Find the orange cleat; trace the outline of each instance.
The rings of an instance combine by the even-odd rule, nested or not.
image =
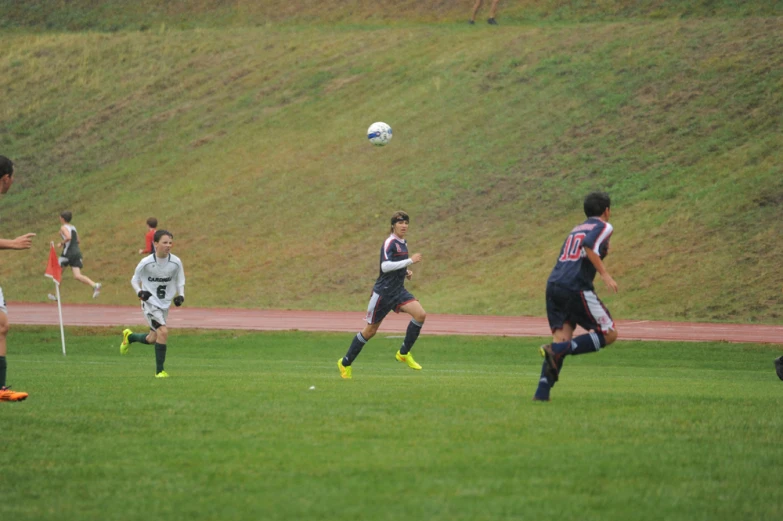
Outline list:
[[[23,401],[28,397],[28,393],[22,392],[18,392],[14,391],[7,387],[2,387],[0,390],[0,401]]]

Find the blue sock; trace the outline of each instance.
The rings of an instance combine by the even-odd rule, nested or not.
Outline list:
[[[350,366],[359,354],[364,346],[368,342],[364,338],[360,332],[354,337],[346,355],[342,360],[343,366],[347,367]]]
[[[570,354],[571,348],[571,341],[564,342],[551,343],[552,350],[557,357],[559,358],[568,354]]]
[[[603,347],[605,346],[605,336],[600,332],[591,332],[574,338],[571,342],[570,354],[576,355],[595,352],[599,351]]]
[[[550,394],[551,385],[545,375],[547,364],[545,360],[542,366],[541,375],[539,381],[538,387],[535,393],[534,398],[541,400],[549,400]]]
[[[423,324],[416,321],[417,320],[412,319],[408,325],[405,338],[402,345],[400,349],[400,354],[404,355],[408,353],[411,349],[413,345],[416,341],[421,331]]]

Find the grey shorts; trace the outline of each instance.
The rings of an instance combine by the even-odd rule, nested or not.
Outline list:
[[[160,326],[165,326],[168,313],[168,309],[161,309],[147,302],[142,301],[141,306],[145,318],[152,331],[156,331]]]

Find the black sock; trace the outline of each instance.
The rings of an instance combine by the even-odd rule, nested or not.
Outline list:
[[[360,333],[357,334],[352,341],[347,353],[343,359],[343,366],[350,366],[359,354],[364,346],[368,342]]]
[[[165,363],[167,344],[162,344],[156,343],[155,346],[156,368],[156,373],[159,373],[164,370],[164,361]]]
[[[133,343],[138,342],[144,344],[148,344],[150,343],[146,340],[147,334],[145,333],[133,333],[128,336],[128,339],[129,343]]]
[[[412,349],[413,345],[416,341],[421,331],[423,324],[416,321],[417,320],[412,319],[409,324],[407,328],[406,335],[402,345],[400,349],[400,354],[404,355],[408,353]]]
[[[6,384],[7,362],[5,356],[0,356],[0,388],[4,387]]]

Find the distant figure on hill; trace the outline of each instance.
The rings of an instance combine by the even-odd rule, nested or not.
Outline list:
[[[82,254],[80,249],[78,233],[75,227],[71,223],[73,213],[69,211],[65,211],[60,214],[61,227],[59,232],[62,240],[57,246],[63,248],[59,261],[62,267],[71,266],[74,277],[78,281],[90,286],[93,290],[92,298],[97,298],[100,293],[102,285],[93,281],[89,278],[81,273],[83,266]]]
[[[141,333],[134,333],[129,329],[122,330],[123,339],[120,346],[120,353],[127,356],[131,343],[154,344],[156,364],[155,378],[168,378],[169,374],[164,369],[167,350],[168,327],[167,322],[168,313],[172,302],[177,308],[184,303],[185,274],[181,259],[170,252],[173,245],[173,235],[165,229],[155,231],[154,240],[154,253],[143,258],[136,268],[130,283],[141,302],[142,313],[149,326],[149,332]]]
[[[404,312],[412,316],[405,337],[400,348],[395,355],[396,360],[416,370],[423,369],[414,359],[410,351],[417,339],[426,318],[426,313],[419,302],[404,286],[405,279],[411,280],[413,273],[408,267],[423,260],[419,252],[409,257],[405,238],[409,224],[409,215],[402,211],[396,211],[391,218],[391,234],[386,239],[380,251],[379,274],[374,286],[365,319],[366,325],[353,339],[345,356],[336,362],[342,378],[347,379],[352,378],[352,365],[364,346],[376,333],[382,322],[389,312]]]
[[[158,223],[157,219],[155,217],[151,217],[147,219],[146,223],[148,227],[148,231],[145,236],[145,249],[139,249],[138,253],[144,255],[148,255],[154,252],[154,237]]]
[[[498,4],[500,0],[492,0],[492,3],[490,9],[489,17],[487,21],[490,25],[497,25],[495,18]],[[473,8],[471,17],[469,21],[471,25],[475,24],[476,15],[482,4],[484,0],[476,0]]]
[[[610,345],[617,339],[618,333],[609,311],[594,292],[593,281],[597,272],[611,292],[617,292],[618,286],[605,268],[602,260],[608,253],[613,228],[609,221],[611,213],[609,195],[603,192],[593,192],[586,196],[583,207],[587,220],[573,228],[565,240],[556,263],[548,279],[546,287],[546,308],[549,325],[553,335],[553,343],[542,346],[539,351],[544,360],[538,386],[533,401],[549,401],[551,388],[558,380],[565,356],[597,352],[603,347]],[[585,329],[588,333],[572,338],[577,325]]]
[[[7,346],[7,334],[9,330],[9,324],[6,305],[2,291],[0,287],[0,401],[23,401],[28,397],[28,393],[15,391],[6,386],[7,362],[6,358]],[[14,166],[12,161],[4,156],[0,156],[0,194],[6,194],[13,182]],[[28,233],[14,239],[0,239],[0,249],[22,250],[31,248],[34,233]]]

